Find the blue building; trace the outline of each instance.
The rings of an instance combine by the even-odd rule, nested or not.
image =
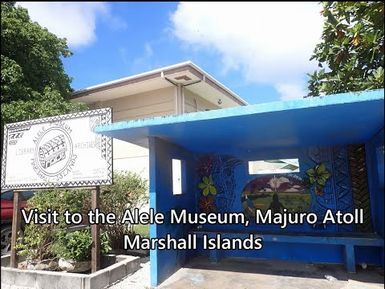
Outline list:
[[[206,255],[212,262],[230,256],[302,261],[312,263],[344,263],[349,272],[354,272],[357,265],[363,263],[384,266],[384,90],[375,90],[366,92],[333,95],[282,102],[276,102],[210,111],[116,123],[98,127],[96,131],[108,136],[150,148],[150,207],[167,215],[171,209],[186,210],[192,213],[207,212],[242,212],[251,220],[255,220],[255,209],[294,212],[312,212],[322,220],[328,210],[333,212],[352,213],[361,208],[364,216],[359,224],[306,223],[289,225],[283,229],[279,225],[250,223],[247,228],[241,224],[223,225],[155,224],[150,227],[150,238],[161,238],[168,234],[176,238],[183,238],[193,231],[198,237],[198,250],[152,250],[150,254],[152,286],[158,285],[196,255]],[[259,250],[204,250],[201,243],[203,234],[214,237],[218,232],[223,237],[233,237],[247,238],[250,233],[263,239],[263,248]]]

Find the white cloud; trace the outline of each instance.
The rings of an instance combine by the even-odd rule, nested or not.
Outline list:
[[[25,8],[27,8],[31,19],[46,28],[51,32],[62,38],[66,38],[69,45],[74,47],[90,45],[96,39],[96,21],[98,17],[107,18],[114,28],[125,28],[125,23],[118,18],[112,16],[106,3],[98,2],[17,2],[17,4]]]
[[[131,71],[134,73],[142,72],[143,71],[152,69],[154,60],[153,58],[154,52],[152,47],[150,43],[146,42],[144,45],[143,50],[143,54],[138,57],[133,59],[130,64],[131,68]]]
[[[268,84],[274,85],[278,92],[286,99],[299,98],[306,94],[303,81],[305,73],[311,72],[316,68],[316,64],[309,59],[315,46],[320,40],[322,29],[323,20],[320,14],[321,7],[316,3],[307,3],[299,2],[289,3],[277,2],[273,3],[267,2],[228,2],[224,3],[188,2],[179,4],[176,11],[171,15],[172,31],[179,39],[195,48],[215,50],[220,53],[224,71],[233,70],[240,70],[245,80],[249,82]]]
[[[275,86],[276,90],[280,93],[282,101],[283,100],[290,100],[294,99],[301,98],[304,96],[304,91],[305,89],[303,84],[301,83],[279,83],[275,84]]]

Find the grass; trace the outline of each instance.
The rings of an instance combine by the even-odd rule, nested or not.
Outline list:
[[[149,225],[145,225],[139,224],[134,226],[134,232],[142,236],[143,237],[144,237],[148,238],[149,236]]]

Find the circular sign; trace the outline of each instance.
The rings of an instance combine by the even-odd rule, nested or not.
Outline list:
[[[61,127],[51,127],[43,132],[37,140],[36,144],[35,153],[35,166],[39,171],[42,174],[48,177],[54,177],[60,174],[70,166],[71,161],[73,157],[73,146],[71,138],[67,131]]]

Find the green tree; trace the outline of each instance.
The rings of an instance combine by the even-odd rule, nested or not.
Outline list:
[[[317,96],[323,94],[327,94],[383,88],[384,86],[384,2],[380,1],[368,1],[366,2],[322,2],[323,8],[322,14],[325,18],[321,43],[317,44],[315,48],[314,53],[310,59],[316,59],[319,63],[320,70],[308,75],[310,78],[308,84],[309,92],[308,96]]]
[[[1,2],[1,99],[2,103],[1,110],[1,128],[7,123],[55,115],[83,110],[87,107],[83,104],[70,103],[67,99],[72,90],[70,85],[71,80],[64,70],[62,57],[68,57],[72,54],[67,45],[65,39],[61,39],[36,23],[31,21],[27,9],[16,7],[14,2]]]

